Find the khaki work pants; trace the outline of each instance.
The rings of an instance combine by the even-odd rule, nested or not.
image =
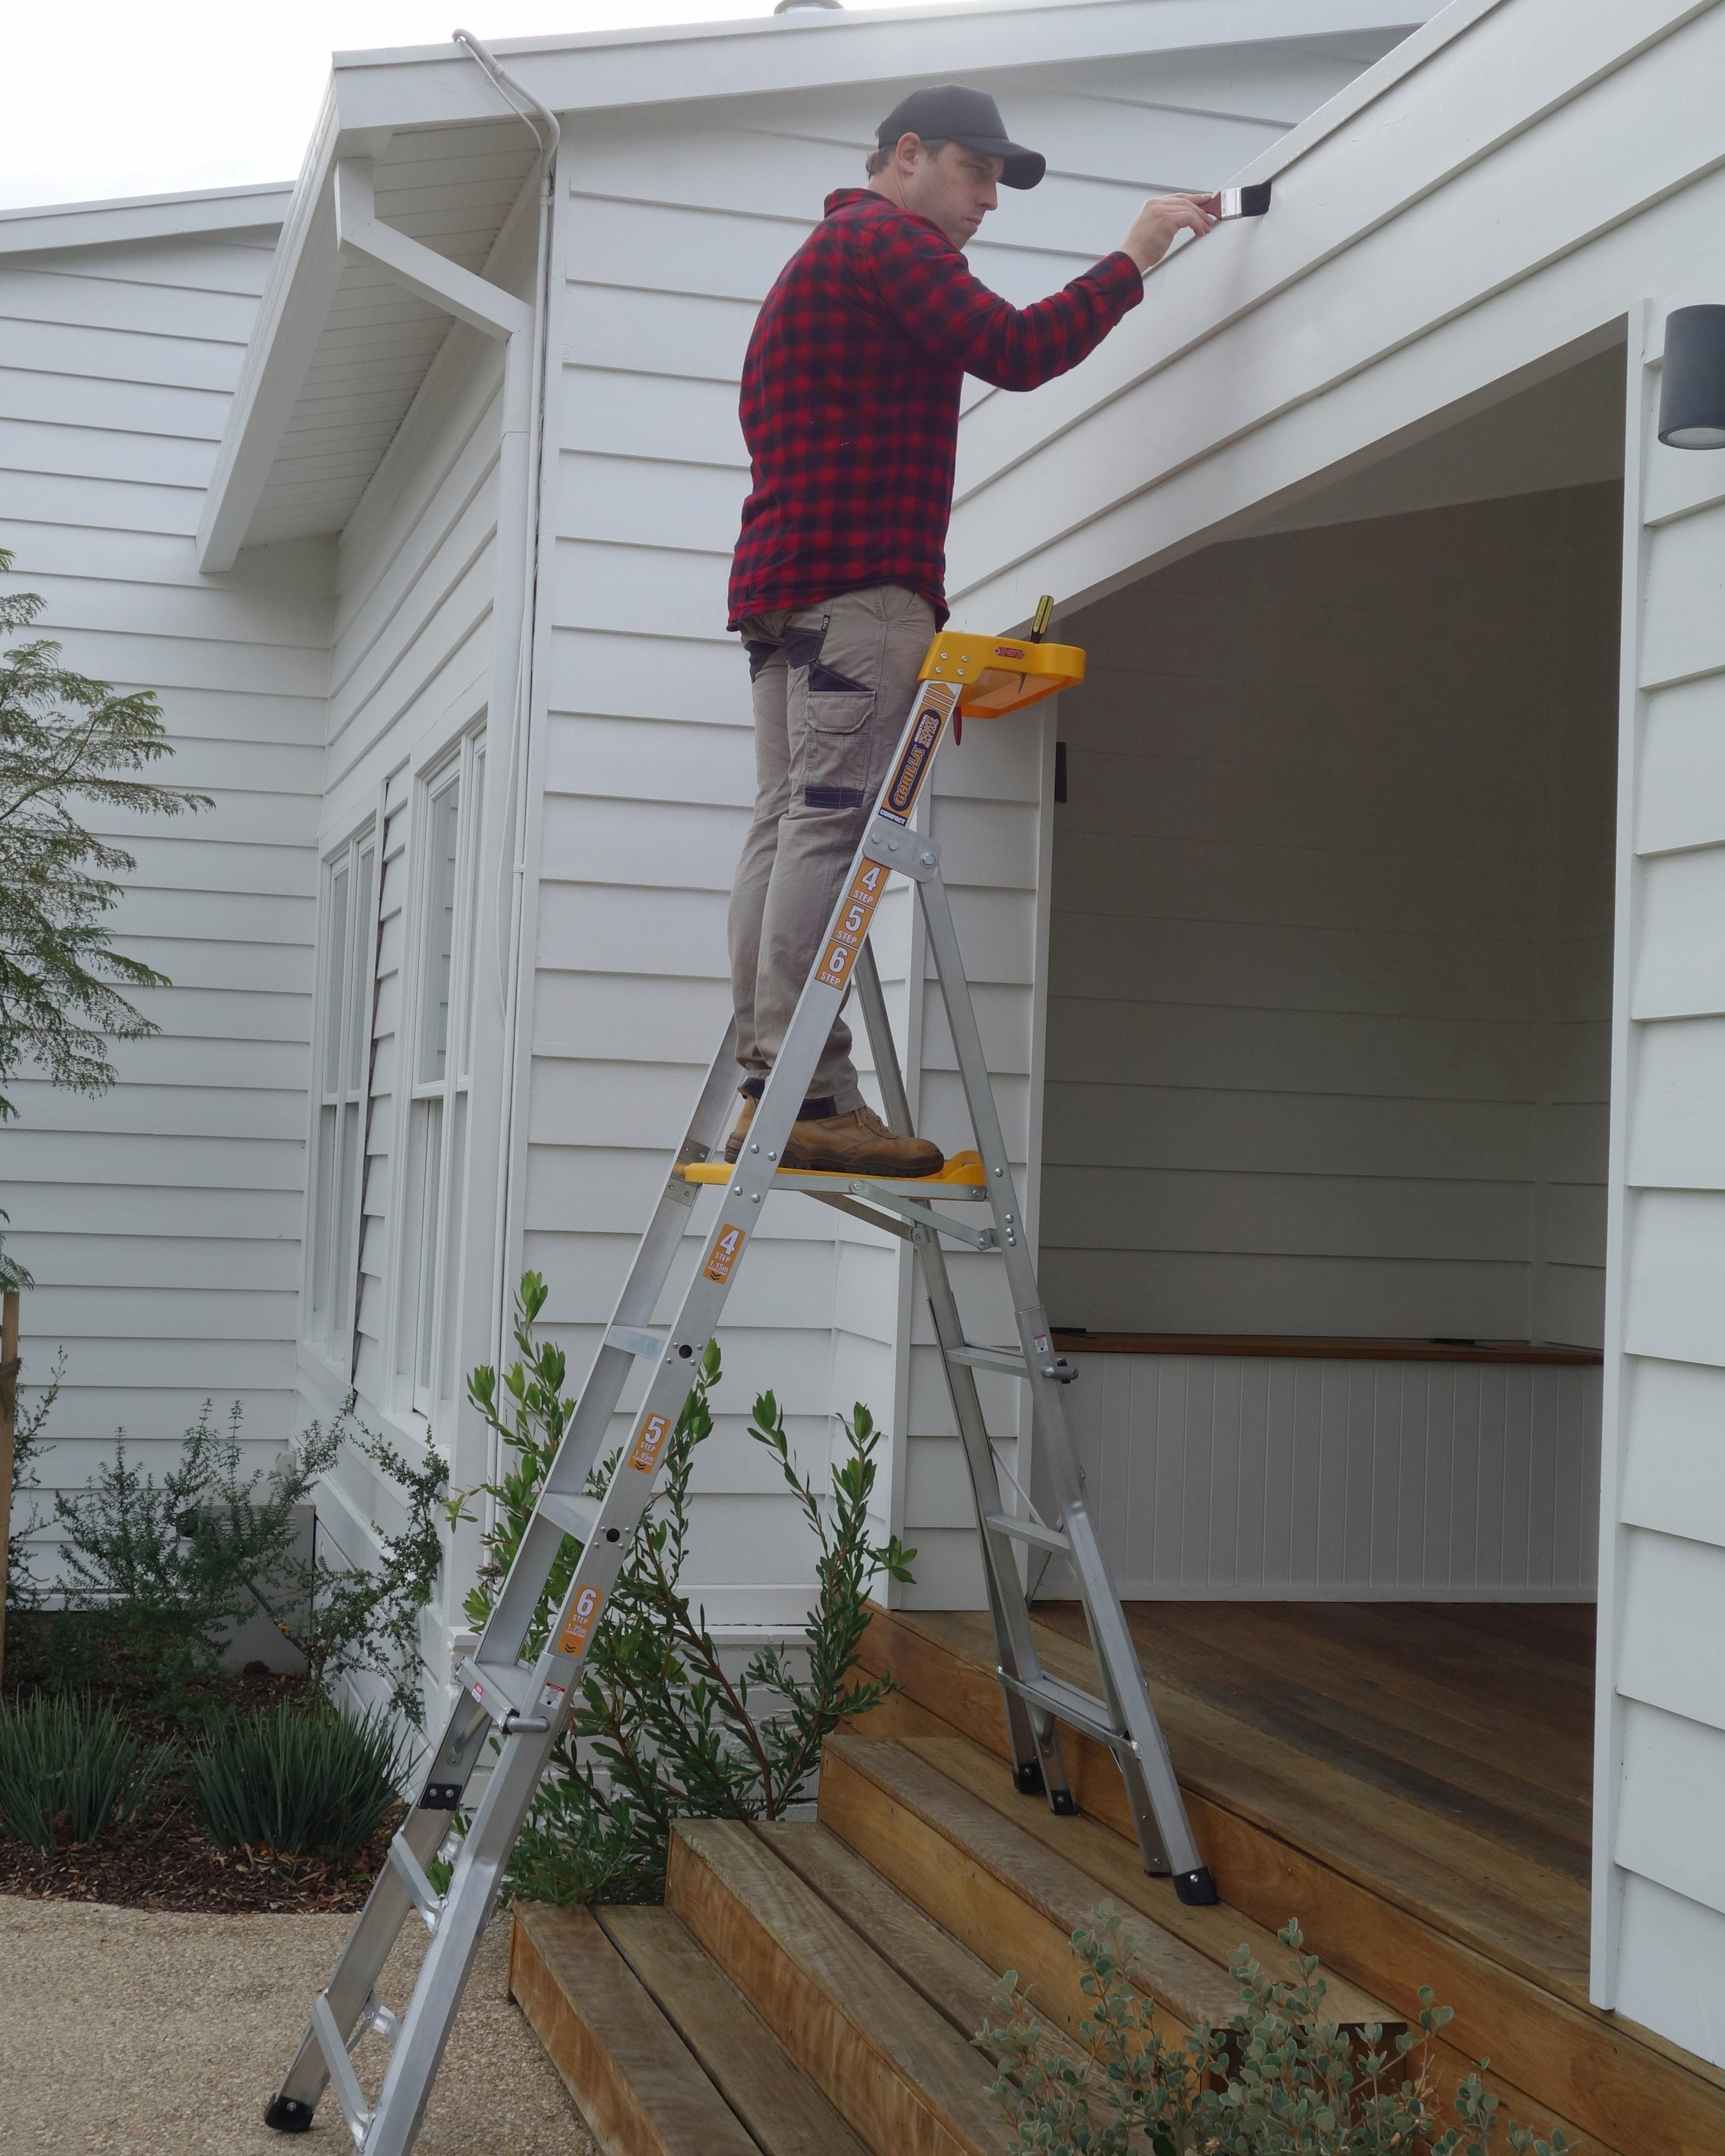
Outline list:
[[[750,617],[741,628],[752,674],[757,778],[755,812],[734,880],[727,931],[744,1091],[758,1096],[783,1040],[916,692],[918,672],[937,624],[931,603],[904,588],[887,586],[846,593],[821,604]],[[861,1104],[847,1024],[836,1019],[809,1089],[803,1112],[817,1116],[845,1114]]]

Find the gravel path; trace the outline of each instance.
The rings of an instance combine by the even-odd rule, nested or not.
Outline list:
[[[0,1898],[0,2148],[8,2156],[278,2156],[352,2148],[339,2110],[326,2095],[310,2137],[281,2137],[262,2126],[261,2112],[303,2030],[314,1994],[326,1980],[353,1919],[345,1916],[169,1914],[90,1904]],[[415,2156],[596,2156],[596,2147],[522,2015],[506,1997],[508,1919],[495,1922],[478,1959],[431,2101]],[[424,1943],[418,1924],[399,1945],[381,1988],[387,2002],[401,2008]],[[357,2055],[363,2081],[375,2092],[386,2054],[377,2038],[367,2036]]]

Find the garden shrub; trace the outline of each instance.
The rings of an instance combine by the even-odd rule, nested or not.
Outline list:
[[[772,1454],[817,1544],[816,1597],[803,1631],[806,1676],[779,1648],[757,1650],[734,1676],[679,1582],[688,1542],[690,1483],[696,1450],[713,1428],[710,1397],[721,1374],[716,1343],[708,1346],[666,1451],[662,1486],[638,1527],[583,1666],[581,1692],[511,1858],[508,1889],[522,1898],[559,1902],[661,1900],[670,1823],[679,1815],[778,1819],[806,1799],[824,1738],[844,1721],[867,1712],[891,1690],[891,1679],[856,1676],[870,1589],[880,1572],[907,1581],[913,1550],[872,1539],[869,1520],[880,1435],[860,1403],[845,1423],[846,1450],[823,1492],[793,1464],[782,1410],[771,1392],[757,1397],[750,1435]],[[562,1351],[532,1335],[548,1294],[542,1278],[529,1272],[517,1293],[514,1336],[520,1358],[501,1379],[488,1367],[472,1373],[468,1396],[500,1439],[507,1467],[497,1482],[483,1486],[495,1509],[479,1584],[466,1603],[470,1621],[482,1626],[527,1523],[547,1470],[573,1412]],[[579,1555],[579,1543],[566,1537],[526,1647],[540,1653]],[[615,1455],[595,1473],[589,1489],[604,1489]]]
[[[169,1742],[150,1748],[126,1730],[110,1707],[94,1708],[87,1697],[37,1695],[21,1706],[0,1706],[0,1829],[40,1850],[90,1843],[136,1824],[179,1760],[178,1747]]]
[[[187,1684],[214,1673],[230,1628],[261,1609],[304,1657],[316,1690],[363,1675],[382,1680],[395,1712],[423,1727],[418,1625],[443,1556],[440,1526],[448,1469],[434,1450],[416,1468],[345,1411],[326,1426],[315,1424],[270,1474],[242,1471],[242,1410],[238,1404],[218,1425],[208,1403],[182,1440],[178,1462],[160,1481],[131,1465],[122,1435],[85,1491],[56,1497],[69,1608],[90,1614],[80,1667],[58,1674],[85,1676],[96,1654],[136,1671],[156,1701],[187,1712]],[[408,1523],[397,1536],[378,1530],[382,1552],[376,1566],[344,1568],[295,1556],[296,1515],[347,1445],[361,1450],[402,1490]],[[59,1625],[54,1634],[71,1646],[74,1628]]]
[[[1201,2025],[1181,2042],[1154,2028],[1153,2001],[1133,1981],[1135,1958],[1120,1943],[1120,1917],[1105,1904],[1094,1928],[1073,1933],[1082,1993],[1092,2004],[1076,2050],[1033,2017],[1014,1972],[1004,1974],[994,2002],[1004,2020],[984,2026],[974,2040],[1001,2067],[992,2092],[1012,2122],[1011,2156],[1490,2156],[1501,2129],[1515,2156],[1561,2156],[1574,2147],[1558,2129],[1548,2142],[1507,2118],[1476,2072],[1464,2076],[1453,2096],[1454,2123],[1445,2124],[1432,2059],[1432,2040],[1453,2015],[1422,1988],[1417,2029],[1403,2029],[1385,2051],[1382,2027],[1348,2032],[1321,2015],[1327,1987],[1294,1922],[1277,1935],[1298,1957],[1296,1980],[1270,1979],[1243,1946],[1230,1963],[1242,2008],[1225,2030]]]
[[[354,1855],[368,1847],[399,1799],[400,1785],[409,1768],[406,1743],[388,1708],[381,1705],[357,1718],[329,1709],[287,1706],[234,1718],[201,1744],[192,1762],[190,1782],[196,1810],[218,1847],[264,1849],[291,1855]]]

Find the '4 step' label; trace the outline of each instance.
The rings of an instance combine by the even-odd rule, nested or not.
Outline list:
[[[820,984],[839,989],[847,985],[855,956],[866,936],[872,914],[887,879],[888,870],[881,865],[864,860],[860,865],[849,891],[839,909],[837,922],[816,978]]]

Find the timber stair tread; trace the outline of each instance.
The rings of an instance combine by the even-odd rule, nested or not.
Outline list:
[[[1122,1784],[1104,1748],[1067,1731],[1061,1737],[1080,1815],[1056,1820],[1038,1803],[1018,1798],[1001,1772],[1008,1746],[987,1617],[967,1613],[881,1613],[875,1614],[863,1655],[871,1672],[891,1671],[901,1688],[869,1717],[862,1744],[889,1737],[1104,1884],[1111,1900],[1149,1915],[1167,1932],[1224,1964],[1230,1947],[1282,1924],[1295,1913],[1324,1967],[1407,2015],[1424,1982],[1456,2011],[1445,2039],[1458,2059],[1489,2054],[1507,2107],[1532,2125],[1556,2122],[1582,2149],[1638,2156],[1700,2156],[1725,2148],[1725,2074],[1586,2000],[1584,1887],[1546,1866],[1346,1773],[1148,1672],[1201,1850],[1215,1874],[1224,1907],[1194,1911],[1137,1870]],[[1094,1686],[1086,1650],[1040,1622],[1037,1645],[1051,1674]],[[836,1818],[848,1766],[840,1750],[830,1799],[824,1780],[822,1816]]]

